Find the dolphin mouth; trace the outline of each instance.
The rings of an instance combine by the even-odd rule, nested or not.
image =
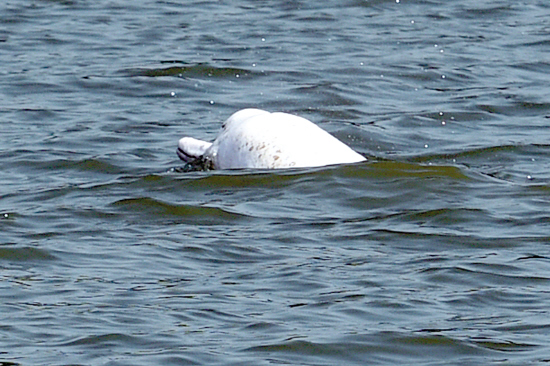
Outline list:
[[[191,155],[187,153],[182,149],[179,146],[176,151],[177,154],[179,158],[183,161],[187,163],[191,162],[197,159],[199,157]]]
[[[182,172],[205,171],[213,170],[214,169],[212,161],[208,159],[203,156],[197,156],[191,155],[187,153],[182,149],[179,146],[176,151],[179,158],[186,163],[181,170]]]

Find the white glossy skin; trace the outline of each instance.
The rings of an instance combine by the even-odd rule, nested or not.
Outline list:
[[[212,167],[216,169],[260,168],[269,169],[274,169],[300,167],[312,167],[360,162],[366,160],[365,158],[337,139],[305,118],[279,112],[273,113],[257,109],[245,109],[235,113],[223,124],[221,134],[211,143],[188,137],[180,139],[178,145],[178,154],[181,159],[187,162],[191,162],[195,159],[201,158],[211,163]]]

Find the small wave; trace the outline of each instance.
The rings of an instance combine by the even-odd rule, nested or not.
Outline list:
[[[15,261],[35,261],[54,260],[58,258],[45,250],[33,247],[22,247],[2,246],[0,249],[0,260]]]
[[[427,354],[437,359],[440,352],[455,352],[461,354],[477,354],[483,351],[474,343],[439,334],[424,335],[420,334],[404,334],[388,331],[370,335],[357,335],[348,337],[340,342],[315,342],[303,340],[291,340],[272,344],[255,346],[244,350],[250,352],[267,352],[271,354],[287,355],[306,355],[327,358],[332,358],[339,363],[345,360],[359,362],[364,361],[367,354],[370,358],[377,357],[387,359],[392,359],[396,364],[400,360],[409,363],[415,358],[425,359]]]
[[[138,68],[125,70],[124,72],[131,77],[139,76],[152,77],[196,77],[221,78],[244,78],[253,76],[257,73],[250,70],[228,67],[218,67],[212,66],[206,63],[198,63],[196,64],[192,64],[176,65],[167,67],[153,68]]]
[[[222,222],[229,222],[247,217],[240,214],[229,212],[217,207],[183,204],[173,204],[164,202],[148,197],[141,197],[118,200],[111,205],[127,210],[135,214],[144,214],[151,219],[166,218],[168,217],[188,220],[192,223],[201,224],[219,224]]]
[[[423,178],[448,178],[456,180],[468,180],[471,178],[463,173],[461,169],[458,167],[450,165],[430,165],[418,164],[400,161],[380,161],[370,164],[371,168],[374,169],[377,177],[390,178],[394,177]]]

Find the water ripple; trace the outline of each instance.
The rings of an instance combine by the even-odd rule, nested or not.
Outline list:
[[[164,202],[148,197],[142,197],[138,198],[132,198],[120,200],[113,203],[113,207],[123,208],[125,212],[134,214],[145,215],[153,219],[159,219],[168,218],[177,219],[178,221],[204,225],[216,225],[225,222],[231,222],[245,218],[246,216],[236,213],[229,212],[220,208],[214,207],[187,205],[177,205]]]

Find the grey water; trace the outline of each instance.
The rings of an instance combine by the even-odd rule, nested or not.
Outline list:
[[[6,0],[0,5],[0,366],[61,365],[541,365],[550,363],[550,3],[544,0],[424,0],[232,1]],[[178,138],[186,135],[211,141],[232,112],[249,107],[293,113],[311,120],[368,158],[366,163],[310,169],[183,172],[175,151]]]

